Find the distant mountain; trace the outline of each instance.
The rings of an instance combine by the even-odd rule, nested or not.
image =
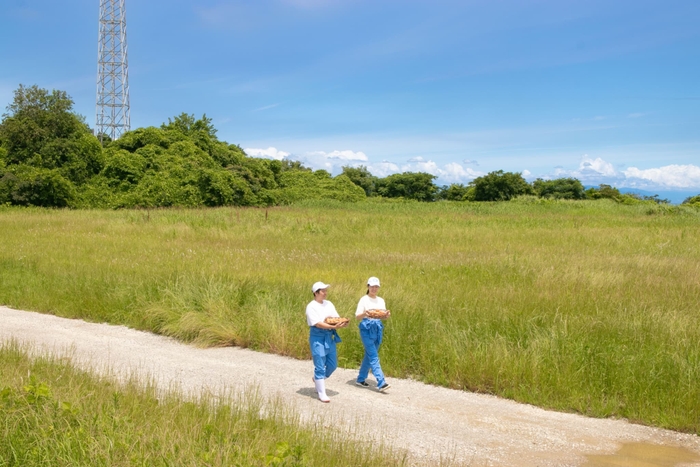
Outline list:
[[[660,199],[668,199],[673,204],[681,204],[686,198],[700,194],[700,189],[689,191],[685,190],[681,191],[669,191],[665,190],[661,191],[652,191],[630,188],[617,188],[621,193],[636,194],[642,196],[651,196],[658,195]],[[586,189],[593,187],[594,188],[598,188],[598,186],[585,186]]]

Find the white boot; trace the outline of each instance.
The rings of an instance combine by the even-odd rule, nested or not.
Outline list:
[[[325,403],[331,402],[330,401],[330,400],[326,394],[325,389],[325,380],[323,379],[317,379],[313,382],[315,382],[315,386],[318,394],[319,400]]]

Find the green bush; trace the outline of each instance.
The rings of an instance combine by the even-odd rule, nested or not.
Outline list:
[[[538,179],[533,182],[533,188],[535,193],[539,196],[544,198],[565,199],[585,199],[586,195],[583,185],[578,179],[572,178],[558,178],[560,179],[548,180]]]
[[[73,205],[76,197],[76,186],[84,183],[103,169],[104,161],[101,144],[91,133],[82,117],[72,112],[73,102],[65,92],[55,90],[49,92],[36,86],[26,87],[20,85],[0,125],[0,155],[2,160],[0,180],[0,200],[4,203],[50,207],[65,207]]]
[[[76,191],[74,185],[56,169],[38,168],[23,164],[14,166],[11,170],[7,170],[0,179],[0,203],[6,203],[25,206],[56,207],[71,207],[76,199]]]
[[[325,171],[308,172],[304,171],[288,171],[281,174],[280,179],[280,189],[270,190],[272,196],[279,200],[280,204],[289,204],[302,200],[313,200],[328,199],[353,202],[363,200],[366,196],[364,191],[347,177],[343,175],[333,178]]]
[[[437,198],[450,201],[468,201],[473,200],[474,194],[474,188],[460,184],[452,184],[447,187],[443,187],[438,193]]]
[[[342,169],[342,174],[348,177],[353,183],[362,188],[365,192],[366,196],[373,196],[376,194],[378,179],[377,177],[373,176],[365,166],[354,167],[344,166]]]
[[[700,194],[698,194],[698,195],[686,198],[683,202],[682,204],[693,205],[700,206]]]
[[[377,192],[382,196],[392,198],[401,198],[420,201],[434,201],[439,188],[433,182],[436,176],[426,173],[420,173],[405,172],[403,173],[393,174],[383,179],[379,179],[377,183]]]
[[[470,184],[474,189],[474,201],[506,201],[518,196],[533,194],[533,189],[522,176],[521,174],[499,170],[490,173],[484,176],[474,179]]]

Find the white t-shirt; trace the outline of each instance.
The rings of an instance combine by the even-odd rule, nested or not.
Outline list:
[[[356,311],[356,316],[362,315],[365,311],[373,309],[384,310],[386,309],[385,301],[381,297],[377,297],[373,299],[368,295],[364,295],[359,301]]]
[[[325,300],[321,304],[315,300],[313,300],[307,305],[306,310],[307,324],[311,327],[323,321],[328,317],[339,317],[339,316],[333,304],[329,301]]]

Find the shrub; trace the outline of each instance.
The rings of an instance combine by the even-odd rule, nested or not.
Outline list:
[[[698,195],[686,198],[683,202],[682,204],[700,206],[700,194],[698,194]]]
[[[6,171],[0,180],[0,202],[26,206],[55,207],[68,207],[73,205],[76,197],[75,186],[56,169],[38,168],[23,164],[15,166],[10,170]]]
[[[377,191],[381,196],[392,198],[402,198],[421,201],[434,201],[439,188],[432,182],[436,177],[432,174],[417,172],[419,173],[405,172],[403,173],[393,174],[383,179],[379,179]]]
[[[585,199],[586,196],[584,188],[580,181],[575,178],[558,178],[560,179],[548,180],[538,179],[533,182],[533,188],[536,195],[544,198],[565,199]]]
[[[474,189],[474,201],[507,201],[517,196],[533,194],[533,189],[522,176],[521,174],[512,172],[506,172],[499,170],[490,173],[484,176],[474,179],[470,184]]]
[[[342,167],[342,174],[349,178],[354,184],[362,188],[365,192],[366,196],[373,196],[376,194],[378,178],[372,175],[366,167],[362,165],[358,167],[354,167],[346,166]]]
[[[439,191],[437,195],[438,199],[453,201],[464,201],[473,200],[474,188],[460,184],[452,184],[448,186],[443,186]]]

